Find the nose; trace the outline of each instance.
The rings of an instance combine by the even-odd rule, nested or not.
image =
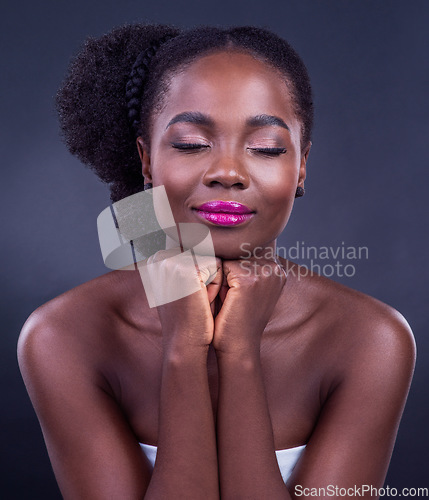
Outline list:
[[[246,189],[249,185],[249,176],[245,165],[234,155],[220,155],[216,158],[213,158],[210,164],[204,174],[203,181],[206,186],[213,187],[217,185],[227,188],[235,187],[239,189]]]

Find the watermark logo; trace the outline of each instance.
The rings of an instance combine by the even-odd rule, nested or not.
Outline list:
[[[175,223],[164,185],[140,192],[114,203],[101,212],[97,220],[97,224],[100,246],[105,265],[110,269],[133,270],[138,269],[150,307],[156,307],[185,297],[197,291],[212,281],[216,274],[217,265],[212,238],[208,227],[199,223]]]
[[[365,246],[357,246],[346,245],[343,240],[339,246],[307,246],[304,241],[299,241],[288,247],[278,246],[275,250],[257,247],[250,250],[250,243],[244,243],[240,246],[241,254],[240,258],[245,259],[251,259],[255,261],[262,259],[273,259],[277,256],[282,257],[287,260],[297,261],[300,265],[297,269],[291,268],[289,273],[296,273],[298,279],[316,273],[324,276],[330,278],[336,277],[341,278],[350,278],[355,276],[357,268],[356,261],[368,260],[369,256],[369,249]]]

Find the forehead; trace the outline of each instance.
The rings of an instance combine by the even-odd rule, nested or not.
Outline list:
[[[282,75],[269,65],[247,53],[237,52],[220,52],[199,58],[173,76],[168,86],[168,91],[164,98],[163,109],[159,116],[161,120],[166,120],[174,114],[185,111],[201,111],[219,118],[229,109],[228,118],[232,119],[232,115],[245,117],[262,114],[282,115],[290,121],[294,118],[293,104],[287,83]]]

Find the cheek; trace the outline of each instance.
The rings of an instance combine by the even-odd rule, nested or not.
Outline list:
[[[295,197],[297,177],[292,171],[291,174],[287,176],[280,176],[276,179],[271,179],[271,183],[263,190],[263,197],[262,202],[266,209],[269,215],[271,229],[277,232],[281,232],[288,221],[293,205]]]
[[[155,185],[165,185],[167,192],[176,186],[179,186],[183,181],[183,176],[177,168],[175,168],[175,165],[170,162],[166,161],[160,156],[152,165],[152,178]]]
[[[282,231],[288,220],[290,216],[292,209],[294,201],[294,192],[293,195],[290,191],[286,192],[283,191],[281,194],[279,191],[278,196],[272,199],[273,223],[280,228],[280,231]]]
[[[274,170],[259,180],[260,191],[263,195],[264,199],[268,205],[275,207],[281,206],[287,204],[288,200],[293,200],[296,190],[298,179],[298,169],[291,165],[288,165],[283,168]]]
[[[186,200],[193,189],[193,183],[190,175],[177,168],[173,164],[166,162],[162,164],[159,162],[153,166],[152,177],[154,186],[164,185],[170,205],[173,212],[176,216],[180,217],[180,212],[186,203]]]

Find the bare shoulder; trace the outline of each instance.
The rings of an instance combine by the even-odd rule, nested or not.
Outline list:
[[[299,298],[310,303],[313,322],[322,333],[326,340],[330,340],[329,344],[337,346],[337,354],[342,356],[347,363],[361,363],[363,359],[367,363],[373,363],[381,368],[387,364],[390,370],[395,363],[398,369],[412,372],[414,367],[416,350],[414,336],[408,323],[401,313],[392,307],[375,298],[317,274],[310,275],[299,271],[299,266],[293,265],[292,285],[297,291]]]
[[[88,366],[95,366],[112,347],[117,324],[121,321],[121,306],[118,297],[123,297],[127,287],[128,273],[112,272],[94,279],[60,295],[41,306],[32,313],[23,326],[18,343],[18,358],[21,369],[25,371],[38,364],[46,365],[56,360],[79,358],[79,367],[83,368],[87,362]]]
[[[415,343],[410,327],[401,314],[393,308],[370,296],[316,274],[311,275],[293,265],[295,273],[288,273],[289,288],[294,304],[306,304],[305,320],[297,330],[297,336],[305,346],[306,355],[301,364],[308,368],[304,374],[315,374],[317,379],[316,386],[321,405],[316,408],[317,422],[312,431],[303,460],[292,476],[293,484],[342,484],[348,480],[353,484],[383,484],[402,413],[406,402],[415,364]]]
[[[112,286],[112,272],[78,286],[54,298],[36,309],[29,317],[25,323],[21,333],[21,337],[26,337],[36,331],[48,331],[53,329],[59,331],[74,330],[74,332],[79,332],[83,325],[96,322],[105,319],[109,309],[109,299],[110,295],[109,290]]]
[[[105,275],[75,288],[48,302],[33,312],[23,327],[19,340],[18,355],[21,372],[29,395],[41,426],[49,455],[60,488],[65,498],[106,498],[110,497],[141,498],[150,479],[150,469],[148,461],[144,462],[135,436],[120,406],[116,366],[111,360],[127,344],[121,340],[127,330],[124,319],[123,305],[129,297],[132,275],[119,271]]]

